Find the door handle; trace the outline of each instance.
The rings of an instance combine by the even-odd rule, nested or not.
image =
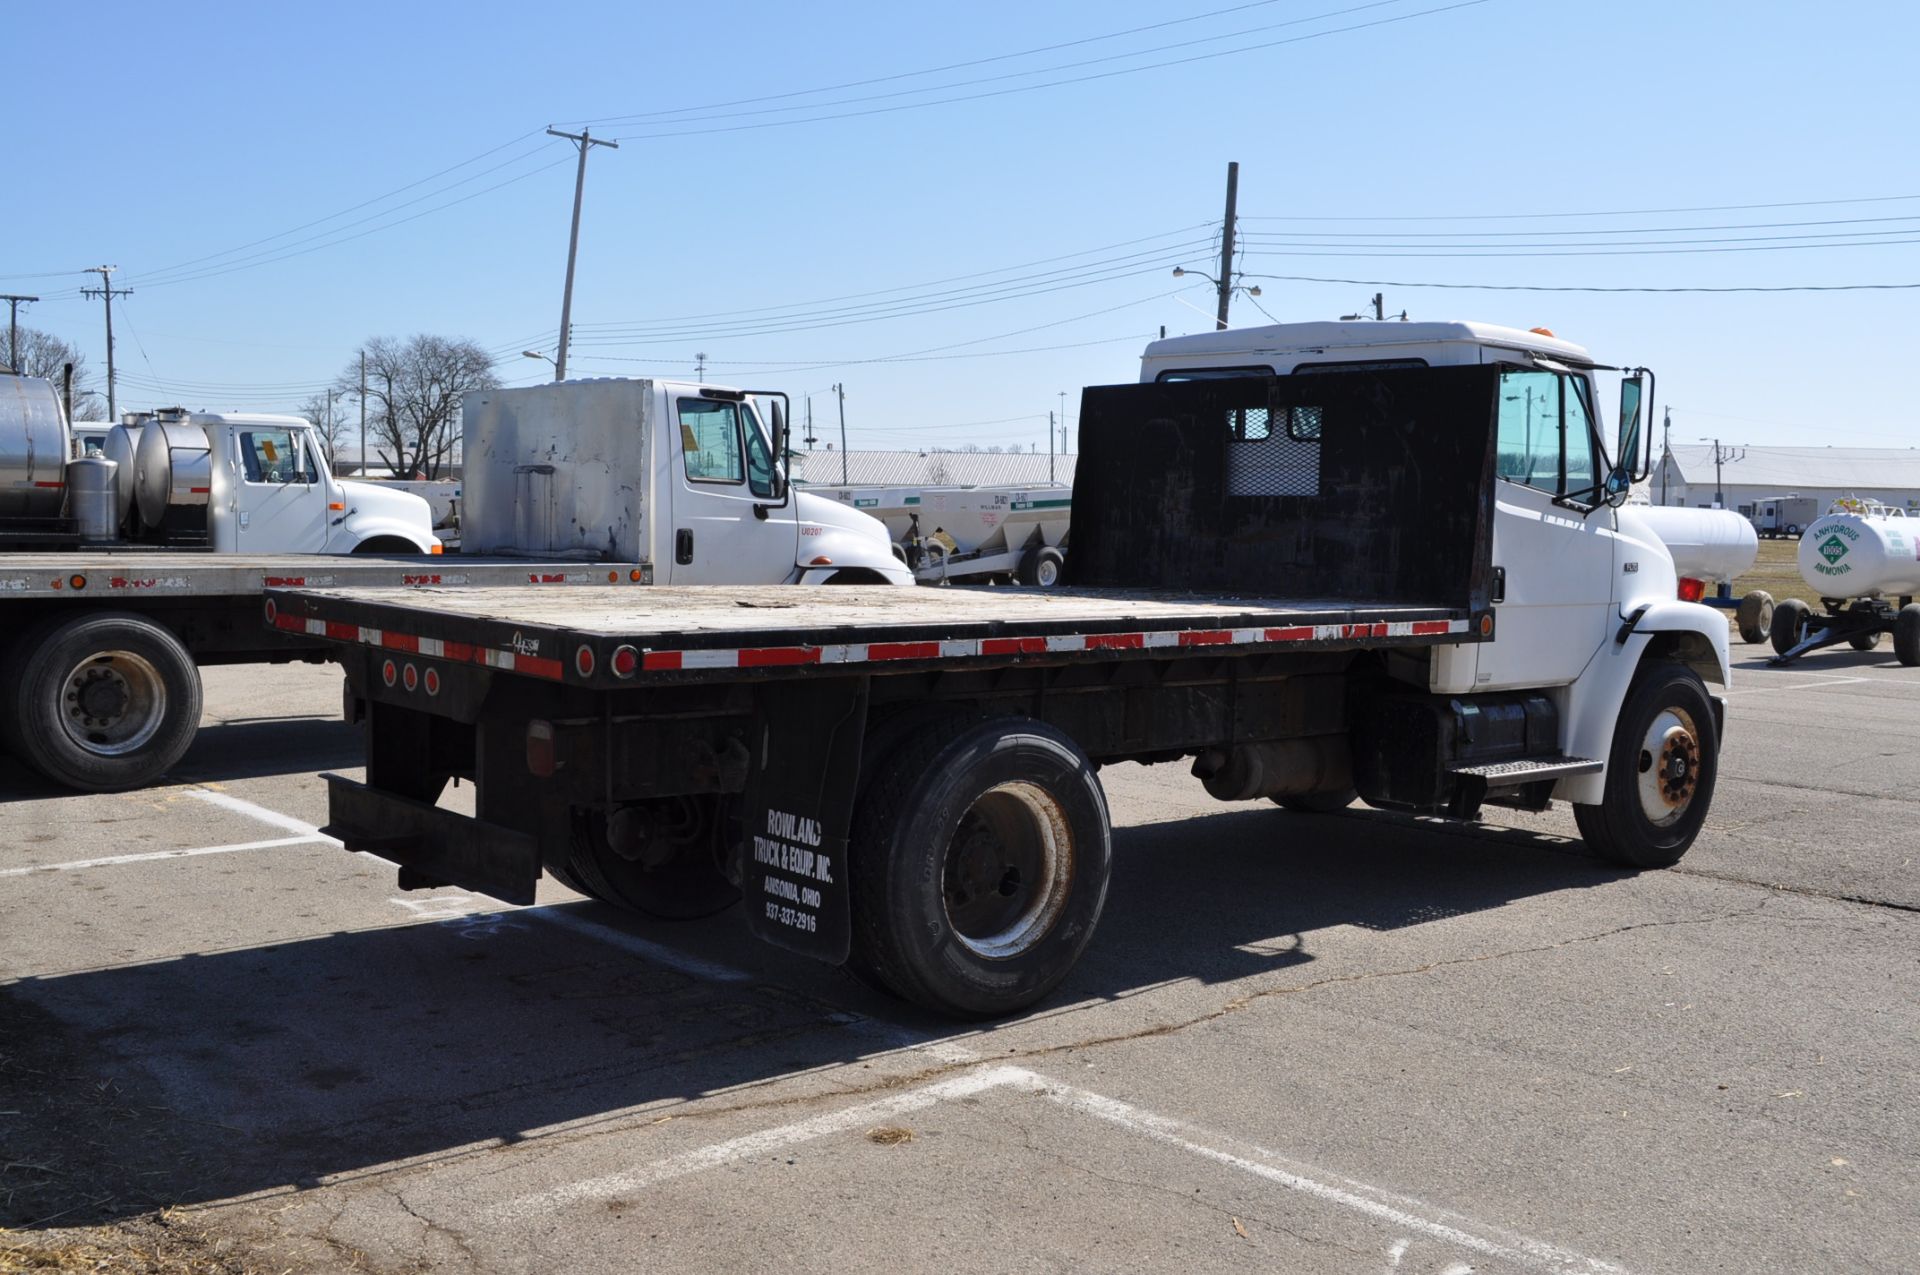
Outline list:
[[[675,555],[675,560],[678,565],[690,565],[693,561],[694,550],[693,545],[693,534],[691,529],[682,528],[676,530]]]

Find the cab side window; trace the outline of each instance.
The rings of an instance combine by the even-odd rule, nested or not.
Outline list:
[[[239,436],[246,481],[276,485],[317,481],[317,474],[309,475],[309,469],[301,466],[298,448],[292,431],[283,429],[257,429],[241,432]]]
[[[1591,411],[1584,377],[1546,371],[1515,371],[1502,373],[1499,392],[1496,472],[1501,478],[1553,494],[1573,494],[1592,490],[1595,482]]]
[[[746,478],[737,405],[727,401],[702,399],[682,399],[677,403],[686,476],[691,481],[739,484]]]

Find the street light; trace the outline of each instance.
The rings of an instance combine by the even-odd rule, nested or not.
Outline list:
[[[545,361],[551,363],[555,362],[552,357],[540,352],[531,350],[523,350],[522,355],[527,358]]]
[[[1177,266],[1172,269],[1172,277],[1181,278],[1190,274],[1205,279],[1217,288],[1221,286],[1219,280],[1203,272],[1189,270],[1183,267]],[[1262,295],[1261,290],[1257,285],[1245,286],[1235,283],[1232,290],[1243,292],[1252,297],[1258,297]]]

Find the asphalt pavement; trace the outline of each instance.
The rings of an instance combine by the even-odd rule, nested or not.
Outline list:
[[[650,924],[544,883],[535,906],[515,910],[459,890],[400,892],[391,867],[325,839],[323,770],[357,774],[359,736],[338,721],[338,673],[304,666],[208,670],[206,728],[170,783],[140,793],[83,797],[52,790],[0,759],[7,837],[0,858],[0,1227],[0,1270],[9,1244],[150,1244],[184,1234],[210,1269],[409,1271],[1023,1271],[1588,1272],[1912,1271],[1920,1262],[1919,834],[1920,678],[1881,651],[1737,668],[1718,795],[1705,834],[1678,870],[1628,875],[1588,857],[1565,810],[1462,825],[1365,810],[1320,817],[1210,799],[1180,765],[1108,767],[1117,867],[1101,929],[1067,986],[1033,1013],[989,1027],[956,1027],[870,993],[834,971],[753,943],[737,909],[695,924]]]

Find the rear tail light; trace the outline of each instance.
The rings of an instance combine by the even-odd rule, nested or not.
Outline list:
[[[1706,590],[1704,581],[1700,579],[1691,577],[1681,577],[1678,581],[1677,593],[1680,600],[1688,602],[1700,602],[1705,595]]]
[[[542,720],[530,720],[526,729],[526,758],[528,770],[536,776],[549,777],[555,773],[558,765],[556,754],[554,726],[549,722]]]
[[[624,679],[631,678],[638,671],[641,661],[637,649],[630,645],[621,645],[615,649],[610,658],[610,667],[615,676]]]
[[[593,650],[590,646],[583,644],[577,648],[574,661],[576,670],[582,678],[591,677],[594,671],[596,662]]]

